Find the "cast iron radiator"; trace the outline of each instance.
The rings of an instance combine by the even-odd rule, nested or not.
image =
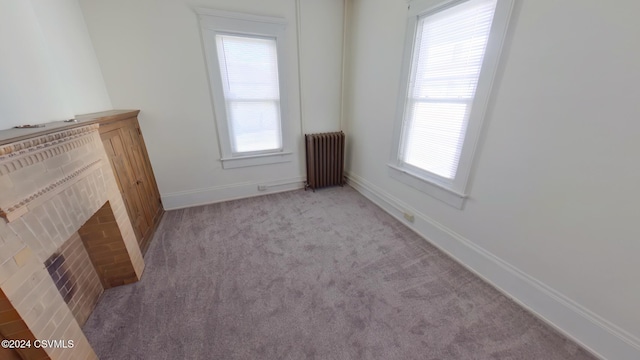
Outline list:
[[[318,188],[338,185],[343,186],[344,182],[344,159],[345,135],[341,130],[340,132],[309,134],[305,134],[306,152],[307,178],[305,189],[310,188],[314,190]]]

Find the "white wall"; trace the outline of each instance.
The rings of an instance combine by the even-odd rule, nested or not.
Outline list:
[[[349,143],[348,165],[353,185],[398,217],[406,209],[416,213],[416,222],[410,226],[577,340],[603,356],[623,359],[640,356],[640,278],[640,232],[638,212],[640,175],[640,105],[640,49],[637,45],[639,3],[632,0],[616,1],[615,6],[605,1],[561,0],[518,1],[487,118],[485,133],[475,160],[468,201],[461,212],[389,177],[386,165],[390,156],[407,9],[405,1],[373,0],[350,0],[348,11],[345,113]]]
[[[343,16],[344,0],[301,0],[299,4],[300,14],[300,45],[303,121],[305,133],[330,132],[340,130],[342,88],[342,76]]]
[[[273,0],[268,2],[257,0],[208,0],[196,2],[187,0],[142,0],[138,1],[118,0],[109,1],[81,0],[81,4],[113,103],[116,108],[131,108],[142,109],[139,118],[165,207],[170,209],[260,194],[256,185],[273,184],[266,192],[286,190],[300,187],[305,173],[302,130],[338,130],[340,108],[340,64],[342,56],[342,1],[301,0],[299,7],[295,0]],[[194,10],[195,6],[270,16],[284,17],[288,22],[286,33],[288,52],[286,61],[291,67],[288,75],[290,128],[295,137],[295,158],[293,162],[236,169],[222,169],[214,116],[199,26]],[[313,43],[318,57],[302,56],[301,66],[305,112],[301,121],[297,42],[297,8],[300,8],[301,25],[305,50]],[[324,94],[325,89],[333,94]]]
[[[111,109],[111,105],[95,54],[77,0],[34,0],[30,1],[18,0],[0,0],[0,85],[0,129],[6,129],[16,125],[41,123],[72,118],[74,115]]]

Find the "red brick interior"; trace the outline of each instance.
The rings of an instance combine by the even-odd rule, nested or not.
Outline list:
[[[102,284],[105,289],[138,281],[135,271],[110,204],[108,201],[80,228],[79,233]]]
[[[80,326],[84,325],[89,316],[96,305],[100,296],[104,290],[100,280],[81,239],[78,233],[74,233],[45,263],[46,267],[61,295],[69,307],[72,313]]]

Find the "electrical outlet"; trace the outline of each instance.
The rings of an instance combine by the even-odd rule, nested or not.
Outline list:
[[[267,190],[267,186],[265,185],[258,185],[258,190],[261,191],[265,191]]]
[[[413,223],[415,219],[414,215],[408,212],[404,212],[403,215],[406,220]]]

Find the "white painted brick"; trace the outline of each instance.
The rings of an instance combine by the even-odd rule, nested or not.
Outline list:
[[[46,160],[44,163],[47,169],[51,170],[52,169],[57,169],[61,171],[61,167],[71,162],[71,157],[69,153],[63,153],[63,154],[56,156]]]
[[[59,194],[57,198],[60,200],[60,205],[65,211],[69,219],[69,227],[75,228],[79,223],[77,216],[77,211],[72,204],[72,203],[68,196],[66,191]]]
[[[0,175],[5,176],[9,174],[11,170],[7,164],[0,164]]]
[[[48,272],[44,269],[44,265],[39,263],[35,260],[29,262],[22,267],[18,267],[18,269],[7,281],[2,284],[2,288],[8,298],[14,303],[19,303],[24,297],[28,296],[33,288],[42,280],[44,276],[49,276]]]
[[[3,263],[11,259],[21,250],[26,246],[18,241],[5,241],[4,245],[0,245],[0,263]]]
[[[42,329],[41,333],[42,332],[44,334],[53,334],[54,330],[55,332],[56,324],[54,323],[49,319],[49,320],[44,326],[40,326],[36,327]],[[46,317],[42,317],[43,319],[47,319]]]
[[[0,237],[1,243],[4,243],[4,240],[9,238],[10,233],[12,233],[12,230],[4,220],[0,220]]]
[[[46,259],[41,242],[37,238],[25,224],[21,218],[19,220],[11,224],[12,229],[17,233],[21,234],[21,238],[24,243],[29,247],[40,262],[44,262]]]
[[[38,317],[40,317],[44,315],[47,307],[44,305],[38,302],[37,302],[33,305],[32,309],[33,313]]]
[[[104,170],[100,169],[96,172],[96,182],[98,189],[99,192],[105,194],[105,197],[107,192],[107,187],[104,180],[103,171]]]
[[[62,179],[65,177],[61,169],[50,169],[36,176],[32,179],[38,191],[47,187],[53,183]]]
[[[28,246],[26,246],[14,256],[14,260],[18,266],[18,267],[22,267],[25,264],[30,261],[38,261],[38,260],[35,256],[35,255]]]
[[[84,215],[79,200],[75,195],[75,188],[70,188],[65,190],[63,194],[63,202],[67,207],[67,209],[70,209],[70,215],[75,219],[76,223],[84,223],[83,218],[84,220]]]
[[[65,305],[66,312],[64,313],[65,315],[60,322],[52,335],[51,339],[61,339],[63,338],[63,334],[67,331],[68,327],[73,325],[78,326],[77,323],[74,318],[69,309]]]
[[[38,283],[33,286],[27,286],[27,295],[21,298],[15,300],[15,307],[23,309],[35,309],[37,303],[41,307],[38,296],[41,290],[42,289],[49,285],[49,283],[54,284],[50,277],[48,279],[43,277]]]
[[[0,203],[3,208],[7,209],[21,202],[36,192],[38,188],[32,180],[28,180],[17,181],[12,178],[13,186],[13,191],[0,193]]]
[[[50,292],[51,288],[50,288],[43,292],[51,294],[48,299],[45,303],[43,303],[41,298],[40,301],[42,303],[47,305],[42,315],[38,319],[35,323],[29,324],[31,328],[43,329],[49,327],[50,323],[52,326],[50,332],[47,333],[51,334],[55,328],[55,324],[54,324],[52,319],[55,312],[62,304],[61,303],[65,302],[60,298],[59,300],[56,296],[58,293],[57,287],[56,289],[54,284],[53,287],[54,293]]]
[[[61,359],[62,353],[61,355],[61,350],[54,348],[45,348],[44,350],[50,359]]]
[[[31,212],[22,217],[21,219],[29,230],[39,239],[46,236],[46,231],[44,227],[40,223],[37,218],[37,213]]]
[[[3,224],[5,224],[0,231],[0,238],[2,238],[4,242],[20,242],[20,240],[17,234],[11,228],[11,227],[2,220],[0,220]]]
[[[37,217],[37,221],[41,224],[44,229],[44,236],[52,238],[59,237],[58,231],[55,225],[52,220],[48,215],[45,209],[41,206],[32,210],[33,214]],[[46,247],[48,245],[46,242],[42,244]],[[42,242],[47,241],[42,239],[41,239]]]
[[[46,306],[47,310],[49,313],[49,318],[52,318],[58,308],[64,301],[61,296],[56,286],[52,280],[45,288],[41,289],[41,293],[38,298],[39,302]]]
[[[71,161],[72,162],[66,164],[61,168],[65,176],[71,175],[72,174],[84,166],[88,165],[92,161],[91,157],[83,157],[81,158],[75,159]]]
[[[38,215],[31,212],[23,216],[21,219],[29,230],[35,237],[39,245],[33,245],[32,249],[36,254],[39,259],[43,262],[50,256],[55,249],[51,249],[52,246],[50,237],[46,230],[42,225],[38,219]],[[26,234],[24,238],[30,240],[28,241],[33,241],[33,239],[28,237],[30,235]]]
[[[13,191],[13,183],[9,175],[0,175],[0,201],[4,196],[4,194],[8,194],[8,193]]]
[[[63,244],[66,240],[66,238],[59,234],[56,234],[51,240],[51,246],[50,253],[53,254],[59,247],[63,245]]]
[[[14,297],[14,296],[25,282],[28,282],[32,275],[33,275],[40,270],[36,267],[28,265],[21,268],[18,268],[12,258],[9,262],[12,262],[15,266],[16,270],[12,272],[10,277],[2,284],[2,288],[6,295],[10,300],[14,300],[21,297]],[[26,296],[24,290],[18,295]],[[42,265],[42,269],[44,269],[44,265]]]
[[[6,221],[2,220],[0,220],[0,245],[4,244],[5,235],[3,234],[9,231],[11,231],[11,227],[10,229],[9,226]]]
[[[38,163],[18,170],[13,172],[9,175],[13,183],[17,185],[23,182],[28,181],[37,176],[41,174],[46,172],[46,169],[43,163]]]
[[[50,314],[49,316],[54,324],[55,324],[58,329],[67,313],[70,312],[68,308],[62,299],[59,294],[55,298],[54,304],[49,308]],[[51,335],[53,334],[48,334]]]
[[[58,212],[54,205],[52,201],[49,201],[42,205],[55,227],[57,232],[64,241],[69,237],[70,237],[72,233],[67,231],[61,216]]]
[[[80,339],[78,343],[78,349],[82,349],[82,347],[85,347],[85,350],[88,343],[88,342],[84,336],[84,334],[79,326],[74,326],[72,323],[63,334],[61,340],[64,340],[72,338],[80,338]]]
[[[90,202],[93,202],[93,197],[95,197],[95,192],[93,188],[92,187],[92,176],[90,175],[85,178],[84,181],[83,186],[84,184],[84,188],[87,194],[87,196],[90,200]]]
[[[16,307],[16,309],[20,314],[22,318],[23,321],[28,325],[36,322],[38,318],[38,316],[35,311],[36,310],[30,310],[25,313],[23,313],[19,310]]]
[[[62,221],[61,225],[65,227],[66,232],[70,234],[76,231],[73,228],[73,224],[64,204],[62,203],[61,196],[59,195],[54,197],[51,202],[54,206],[55,210],[60,217]]]
[[[0,286],[3,286],[6,281],[16,272],[18,271],[18,269],[17,265],[13,259],[9,259],[3,263],[0,263]]]

